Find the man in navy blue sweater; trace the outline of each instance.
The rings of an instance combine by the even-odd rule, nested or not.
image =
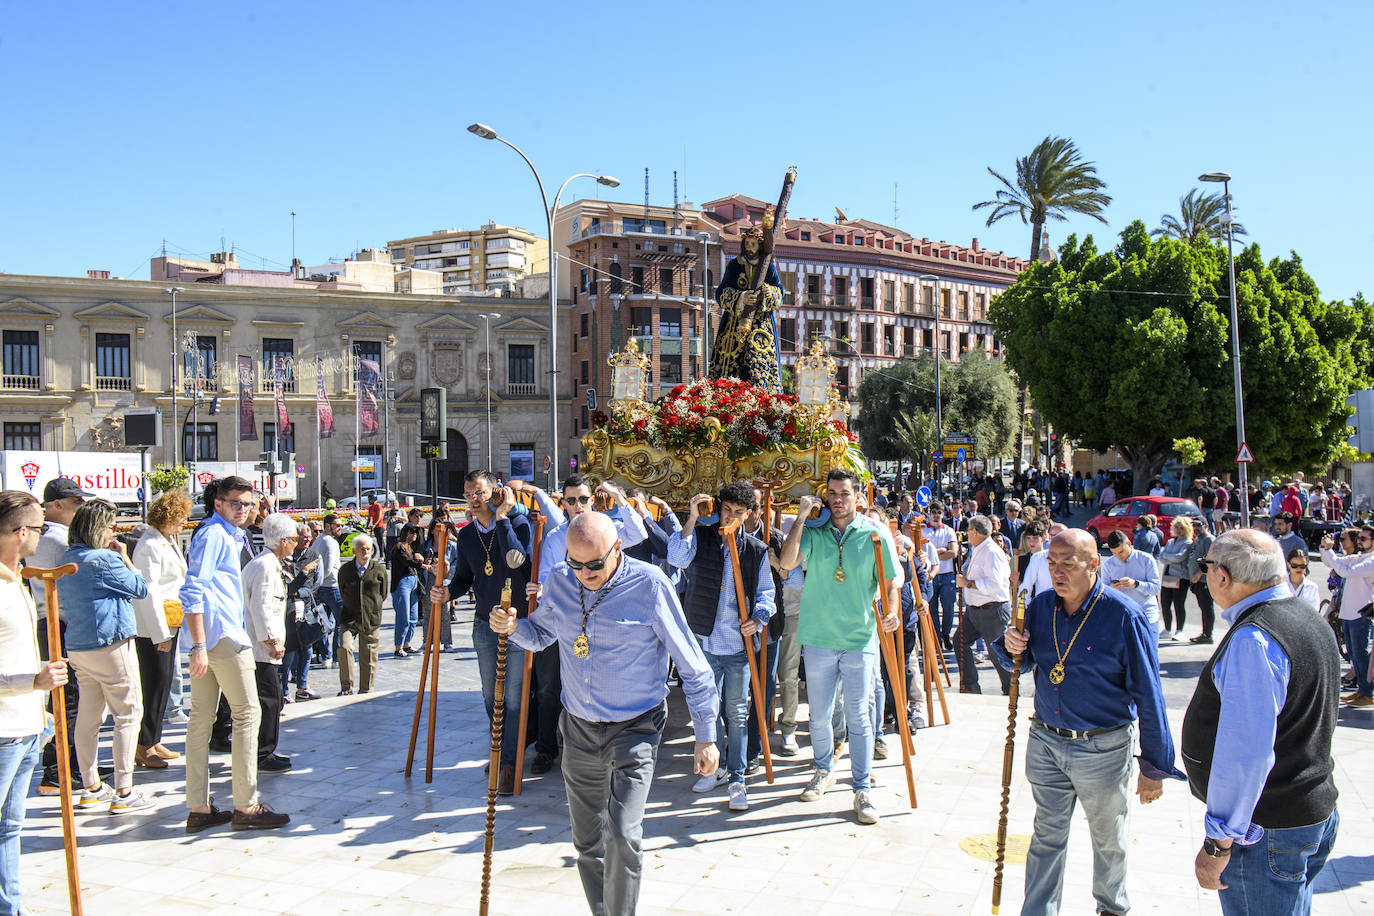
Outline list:
[[[532,529],[527,515],[512,513],[516,503],[511,489],[498,486],[494,476],[487,470],[473,470],[465,476],[464,489],[472,522],[459,530],[456,539],[456,554],[447,583],[435,589],[430,598],[442,603],[472,591],[476,602],[472,638],[477,655],[484,702],[489,720],[493,718],[498,640],[488,625],[490,609],[500,605],[502,587],[509,578],[513,595],[523,595],[531,574]],[[511,642],[507,654],[503,736],[498,791],[500,795],[513,795],[515,763],[521,707],[520,701],[525,651]]]

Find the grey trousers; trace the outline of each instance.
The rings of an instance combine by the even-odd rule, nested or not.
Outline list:
[[[577,866],[591,912],[597,916],[628,916],[636,911],[641,878],[642,819],[666,717],[665,703],[633,719],[616,723],[596,723],[577,718],[565,710],[560,720],[564,740],[562,766],[570,815],[572,840],[577,854]]]
[[[981,693],[976,665],[973,656],[973,647],[978,638],[983,638],[989,645],[1003,635],[1011,620],[1011,608],[1009,602],[999,602],[977,607],[966,607],[964,617],[965,632],[960,642],[963,651],[959,662],[962,678],[971,692]],[[989,656],[999,677],[1003,695],[1008,695],[1010,686],[1010,673],[998,664],[995,655],[989,650]]]

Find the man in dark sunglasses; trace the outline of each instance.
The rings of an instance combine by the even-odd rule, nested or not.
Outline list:
[[[566,529],[566,560],[549,571],[537,610],[525,620],[496,606],[490,610],[489,627],[525,650],[537,652],[557,644],[563,673],[563,772],[578,870],[592,912],[626,913],[635,911],[641,877],[642,819],[667,714],[665,677],[670,659],[677,665],[695,731],[694,770],[700,775],[715,773],[719,759],[715,742],[718,701],[710,667],[690,630],[670,581],[656,566],[624,555],[614,522],[602,512],[583,512]]]

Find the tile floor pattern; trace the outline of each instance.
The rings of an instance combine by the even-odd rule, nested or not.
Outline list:
[[[384,657],[376,692],[335,699],[337,670],[311,670],[311,685],[327,699],[286,707],[280,751],[293,756],[294,771],[261,779],[262,800],[293,817],[288,831],[184,833],[182,761],[161,772],[137,770],[136,784],[157,799],[156,810],[127,816],[77,814],[85,909],[92,916],[222,914],[466,914],[478,911],[486,785],[482,770],[489,745],[470,640],[470,605],[453,628],[460,650],[442,657],[436,766],[433,784],[424,784],[422,747],[413,778],[402,775],[420,662]],[[809,773],[810,750],[803,735],[801,757],[775,759],[775,784],[751,779],[749,812],[729,813],[724,790],[704,797],[690,792],[690,737],[677,693],[646,817],[642,913],[931,914],[990,913],[994,866],[960,850],[961,839],[996,831],[1007,704],[999,697],[950,693],[953,724],[916,733],[918,810],[907,810],[898,741],[889,736],[892,758],[878,764],[880,825],[859,827],[850,808],[847,758],[837,767],[841,782],[817,804],[796,801]],[[491,912],[505,914],[586,912],[572,856],[562,782],[556,771],[527,780],[521,798],[499,800]],[[1190,863],[1201,840],[1202,807],[1180,783],[1169,783],[1161,803],[1132,808],[1130,886],[1134,913],[1219,913],[1215,894],[1196,888]],[[1374,789],[1355,780],[1374,757],[1374,712],[1343,710],[1335,748],[1343,820],[1336,850],[1320,881],[1314,913],[1347,916],[1374,913]],[[30,802],[21,868],[26,903],[35,914],[67,912],[59,809],[54,799],[33,797]],[[1086,825],[1080,815],[1074,826],[1065,891],[1065,913],[1091,913],[1091,862]],[[1009,831],[1029,835],[1033,816],[1032,796],[1021,775],[1030,698],[1022,701]],[[1165,668],[1193,678],[1208,652],[1184,643],[1161,647]],[[1007,866],[1001,912],[1019,911],[1024,867]],[[221,805],[230,803],[229,757],[211,757],[212,789]],[[1171,684],[1171,723],[1177,732],[1190,686]],[[184,728],[168,728],[166,744],[183,750]]]

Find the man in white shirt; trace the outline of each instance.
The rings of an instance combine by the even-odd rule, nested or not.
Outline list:
[[[1017,591],[1018,602],[1023,594],[1027,607],[1038,594],[1052,590],[1053,586],[1048,569],[1048,543],[1054,536],[1065,530],[1065,525],[1057,522],[1046,527],[1042,520],[1037,519],[1027,525],[1023,537],[1022,557],[1028,557],[1024,569],[1020,576]]]
[[[1322,562],[1345,580],[1341,598],[1339,615],[1356,682],[1356,690],[1341,697],[1349,706],[1357,708],[1374,708],[1374,685],[1369,677],[1371,630],[1371,618],[1361,615],[1361,610],[1369,608],[1374,601],[1374,527],[1366,525],[1360,527],[1355,537],[1357,553],[1336,555],[1333,551],[1334,539],[1332,535],[1325,536],[1320,544]]]
[[[974,642],[981,637],[989,644],[1003,635],[1011,619],[1010,592],[1010,566],[1007,556],[991,539],[991,523],[986,516],[975,515],[966,520],[971,554],[964,572],[957,576],[957,585],[964,590],[965,609],[960,660],[961,678],[968,692],[981,693],[976,666],[972,650]],[[994,656],[994,664],[1001,682],[1003,695],[1009,693],[1010,673],[997,664]]]
[[[944,523],[944,506],[938,499],[930,504],[927,519],[927,528],[924,534],[925,540],[934,547],[939,563],[934,580],[931,604],[938,635],[945,649],[953,648],[951,636],[955,620],[956,587],[954,564],[959,548],[954,528]]]

